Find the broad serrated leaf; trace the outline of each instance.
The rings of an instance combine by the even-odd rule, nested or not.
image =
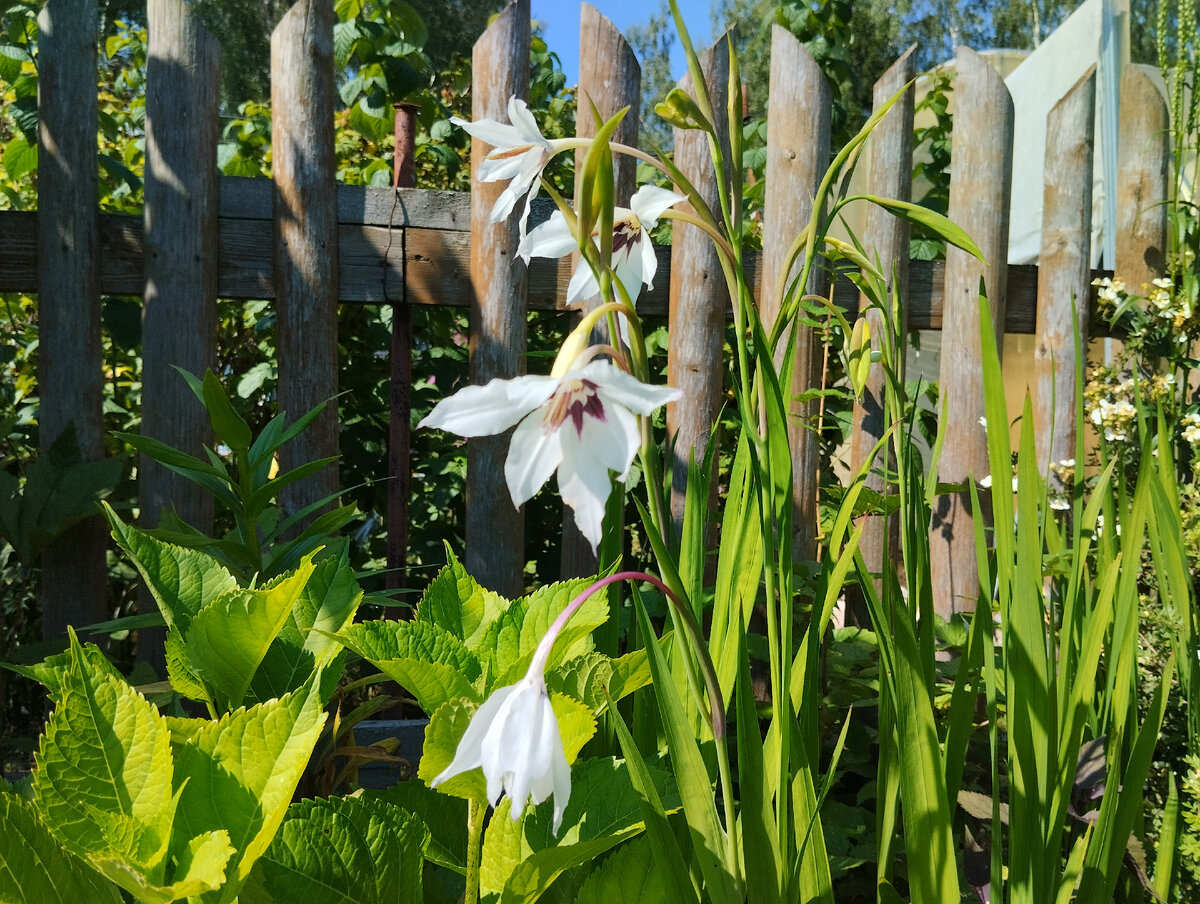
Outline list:
[[[508,607],[508,601],[496,593],[484,588],[475,581],[447,548],[448,563],[431,582],[417,608],[417,619],[435,624],[462,639],[468,648],[476,651],[478,642],[489,627]]]
[[[66,849],[102,868],[98,860],[124,860],[156,885],[166,878],[166,861],[174,808],[170,731],[157,709],[123,681],[92,665],[72,635],[72,666],[62,673],[58,700],[41,739],[33,788],[36,803],[47,824]]]
[[[216,599],[195,616],[186,635],[188,662],[193,671],[209,686],[218,691],[229,709],[242,705],[251,682],[268,650],[290,615],[314,569],[310,557],[294,572],[259,590],[234,590]]]
[[[78,858],[64,850],[41,821],[32,806],[13,794],[0,793],[0,901],[7,904],[120,904],[121,898],[115,886]]]
[[[4,668],[40,683],[46,687],[53,698],[57,698],[61,689],[64,674],[69,670],[76,654],[70,649],[46,658],[42,663],[26,666],[0,662],[0,667]],[[101,672],[106,672],[115,678],[121,679],[120,673],[95,644],[87,643],[80,648],[81,655],[85,658],[92,669]]]
[[[497,834],[494,843],[498,845],[490,868],[493,878],[502,872],[503,853],[515,848],[518,852],[503,880],[502,902],[530,904],[539,898],[563,872],[590,862],[621,841],[643,831],[642,809],[624,761],[607,758],[581,761],[572,771],[572,791],[558,838],[553,835],[553,805],[547,802],[528,812],[519,823],[494,821],[485,844],[484,858],[488,857],[487,843]],[[667,809],[674,810],[681,805],[668,771],[658,762],[649,765],[653,782]],[[513,833],[518,840],[503,838],[505,833]]]
[[[114,538],[132,559],[169,626],[186,632],[195,616],[207,605],[220,596],[237,588],[237,581],[217,560],[199,551],[164,542],[139,529],[125,523],[106,505],[104,511],[109,520]]]
[[[172,720],[170,724],[176,764],[176,785],[180,789],[177,828],[189,838],[224,829],[236,853],[226,868],[226,881],[222,889],[200,896],[204,904],[226,904],[236,899],[256,861],[267,849],[284,819],[293,794],[312,753],[325,719],[318,690],[319,676],[315,676],[307,686],[280,699],[227,714],[218,721]]]
[[[424,711],[431,714],[448,701],[463,697],[478,702],[482,698],[474,683],[480,674],[480,665],[474,654],[455,635],[431,622],[391,620],[360,623],[350,626],[337,637],[350,649],[369,661],[412,694]]]
[[[489,652],[485,661],[485,674],[488,689],[515,683],[525,672],[539,643],[554,621],[574,598],[592,583],[590,578],[546,585],[527,597],[514,601],[495,623],[491,625],[481,641],[481,649]],[[547,666],[550,670],[565,659],[584,654],[592,649],[591,632],[608,620],[608,607],[604,594],[594,594],[575,612],[556,638]]]
[[[653,848],[648,839],[635,838],[608,857],[601,866],[592,872],[583,883],[575,900],[576,904],[609,904],[613,902],[637,902],[641,904],[670,904],[665,886],[653,855]]]
[[[467,828],[468,806],[465,800],[444,795],[418,781],[402,781],[382,791],[365,790],[363,798],[384,800],[418,816],[430,831],[430,839],[425,855],[429,861],[465,875],[468,839]]]
[[[186,641],[178,630],[168,631],[165,641],[165,654],[167,673],[172,689],[183,697],[201,702],[214,702],[211,694],[191,668],[188,658]]]
[[[429,839],[428,830],[417,816],[381,799],[335,798],[302,801],[292,805],[274,841],[257,864],[251,878],[240,897],[241,904],[270,904],[287,901],[304,901],[319,893],[322,904],[422,904],[422,864]]]
[[[312,574],[252,679],[248,700],[259,702],[282,696],[302,686],[319,667],[325,669],[326,683],[336,682],[340,670],[326,668],[342,649],[342,645],[333,635],[349,627],[363,595],[345,555],[325,559],[316,564]]]

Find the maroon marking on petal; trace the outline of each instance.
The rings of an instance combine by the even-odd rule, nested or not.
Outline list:
[[[642,232],[640,223],[626,220],[614,224],[612,252],[616,255],[626,248],[632,248],[639,240]]]

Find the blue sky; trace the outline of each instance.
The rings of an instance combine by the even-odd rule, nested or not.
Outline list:
[[[543,23],[543,34],[550,49],[560,57],[568,84],[576,84],[578,73],[580,3],[569,0],[531,0],[531,13],[533,18]],[[613,22],[616,27],[624,33],[630,25],[645,24],[658,9],[660,0],[591,0],[592,5]],[[708,46],[713,30],[709,12],[711,0],[678,0],[679,6],[696,47]],[[681,77],[687,69],[677,40],[671,54],[672,69],[676,77]]]

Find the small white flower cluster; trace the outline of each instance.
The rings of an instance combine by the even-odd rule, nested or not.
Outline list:
[[[1127,440],[1137,412],[1135,407],[1125,399],[1114,401],[1101,397],[1096,407],[1091,410],[1091,419],[1094,425],[1103,429],[1103,434],[1106,441],[1110,442]]]
[[[1169,278],[1155,278],[1151,284],[1145,287],[1149,292],[1148,298],[1150,305],[1162,319],[1171,321],[1174,325],[1178,325],[1191,317],[1191,307],[1186,298],[1181,294],[1176,298],[1173,293],[1175,283]]]
[[[1200,444],[1200,413],[1192,412],[1184,415],[1181,421],[1183,428],[1182,436],[1185,442],[1194,445]]]
[[[1102,305],[1113,307],[1119,304],[1126,293],[1123,280],[1103,277],[1093,280],[1092,285],[1098,289],[1097,296]]]
[[[1071,458],[1058,461],[1050,464],[1051,477],[1048,502],[1050,508],[1057,511],[1069,511],[1072,506],[1068,489],[1073,486],[1075,470],[1075,460]]]

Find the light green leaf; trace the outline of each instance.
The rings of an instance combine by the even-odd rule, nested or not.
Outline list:
[[[252,680],[248,700],[259,702],[282,696],[302,686],[316,669],[323,668],[326,686],[336,682],[341,670],[326,668],[343,647],[334,635],[350,626],[363,595],[343,550],[343,556],[327,558],[318,563]]]
[[[217,560],[199,551],[166,543],[137,528],[123,523],[113,510],[105,505],[104,510],[111,526],[114,538],[132,559],[169,626],[186,632],[193,618],[207,605],[220,596],[237,588],[237,581]]]
[[[502,596],[480,586],[466,571],[447,546],[448,563],[429,585],[417,609],[417,620],[435,624],[459,638],[473,651],[478,652],[477,644],[490,625],[505,611],[509,604]]]
[[[0,667],[4,668],[40,683],[46,687],[53,698],[57,698],[60,692],[64,675],[70,668],[75,657],[73,650],[69,649],[46,658],[42,663],[26,666],[0,662]],[[122,679],[120,673],[95,644],[87,643],[80,648],[80,652],[92,670],[107,673],[118,680]]]
[[[327,799],[305,800],[292,805],[274,841],[256,866],[253,875],[239,898],[242,904],[269,904],[310,900],[317,894],[323,904],[420,904],[422,900],[422,866],[430,834],[418,817],[385,801],[341,796]]]
[[[966,232],[946,216],[914,203],[871,195],[863,195],[863,199],[878,205],[898,217],[921,226],[939,236],[951,244],[965,251],[985,263],[982,252]]]
[[[455,635],[431,622],[393,620],[365,622],[350,626],[337,636],[347,647],[362,656],[411,693],[425,712],[431,714],[447,702],[462,697],[478,702],[481,697],[474,683],[481,671],[478,660]]]
[[[115,887],[82,861],[62,848],[41,821],[32,806],[13,794],[0,793],[0,901],[7,904],[120,904],[121,898]]]
[[[293,574],[278,579],[261,590],[236,590],[225,594],[208,605],[195,616],[186,635],[188,662],[195,673],[222,696],[230,709],[242,705],[254,675],[272,643],[289,617],[314,569],[310,555]]]
[[[225,829],[236,852],[227,867],[227,880],[221,891],[202,895],[205,904],[226,904],[236,899],[256,860],[264,853],[282,823],[296,787],[309,760],[326,718],[321,708],[317,674],[307,686],[280,699],[227,714],[216,722],[200,720],[170,720],[180,801],[177,829],[191,836]]]
[[[669,900],[663,880],[654,856],[654,850],[648,839],[638,838],[621,847],[606,859],[602,865],[591,873],[583,883],[576,898],[576,904],[609,904],[613,902],[637,902],[641,904],[673,904]]]
[[[2,160],[5,172],[8,179],[15,182],[19,181],[28,174],[37,171],[38,165],[38,151],[36,146],[30,144],[24,135],[19,134],[5,145]]]
[[[165,638],[165,655],[168,678],[172,688],[175,692],[186,698],[202,702],[213,702],[210,693],[191,668],[188,658],[186,642],[179,630],[170,630]]]

